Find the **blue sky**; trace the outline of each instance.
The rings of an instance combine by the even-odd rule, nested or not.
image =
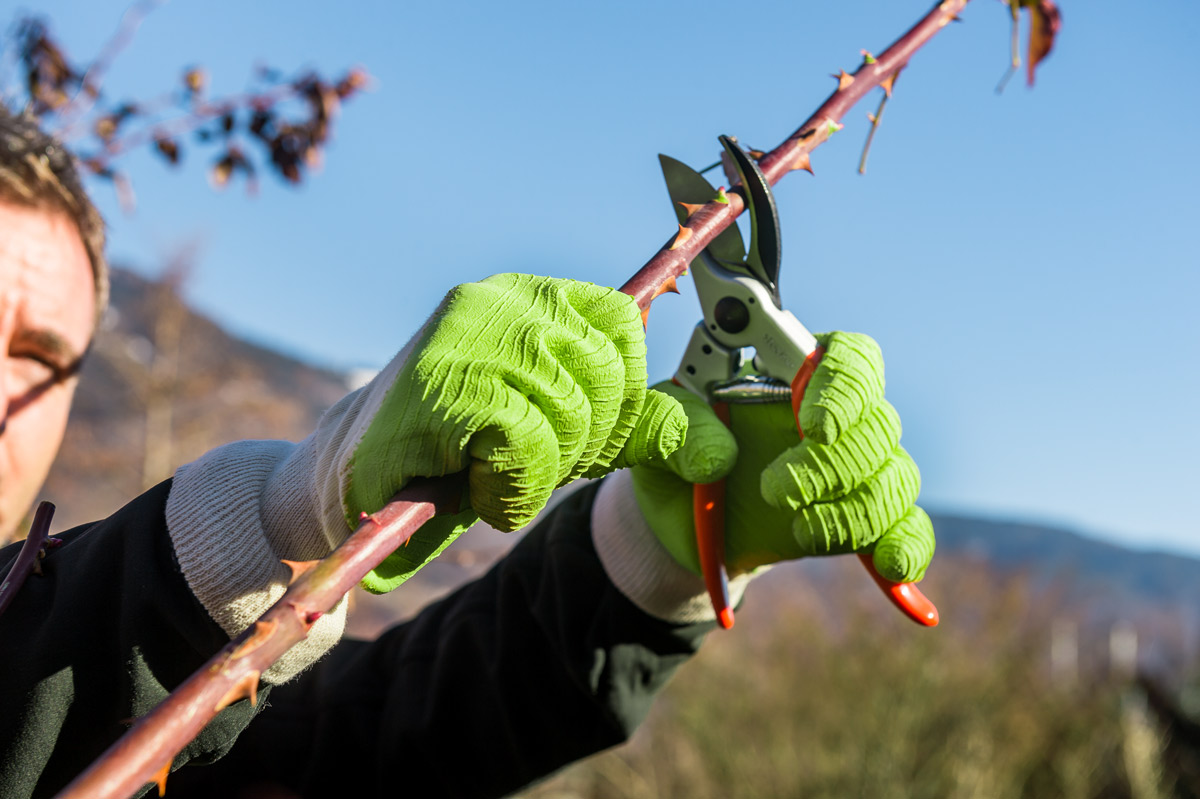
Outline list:
[[[1007,62],[1007,11],[995,0],[977,0],[905,70],[876,140],[866,177],[854,172],[875,97],[852,110],[841,133],[814,154],[815,178],[798,172],[776,187],[783,220],[783,300],[811,330],[848,329],[875,335],[888,359],[888,393],[905,421],[904,442],[923,469],[923,503],[932,508],[1059,523],[1128,545],[1200,554],[1199,261],[1196,251],[1199,116],[1192,76],[1200,10],[1192,0],[1162,0],[1152,8],[1109,0],[1063,0],[1064,29],[1032,92],[1015,78],[1002,96],[992,91]],[[397,350],[450,286],[501,271],[527,271],[621,285],[675,228],[655,157],[661,151],[698,166],[715,160],[721,132],[768,150],[790,133],[834,89],[831,73],[856,67],[861,47],[878,52],[928,9],[928,2],[560,3],[324,3],[173,0],[152,13],[105,83],[114,95],[153,95],[174,84],[182,64],[203,63],[212,73],[214,94],[241,91],[255,62],[333,74],[360,63],[376,77],[376,87],[346,106],[323,170],[298,191],[267,178],[257,196],[210,190],[202,175],[213,154],[192,149],[182,169],[170,173],[146,153],[126,160],[141,203],[133,216],[123,215],[105,186],[96,192],[110,224],[112,260],[151,274],[178,248],[199,241],[200,257],[186,291],[194,304],[235,331],[326,365],[377,368]],[[93,55],[116,27],[123,1],[27,3],[16,8],[44,14],[75,58]],[[670,376],[698,311],[687,287],[655,305],[649,331],[651,374]]]

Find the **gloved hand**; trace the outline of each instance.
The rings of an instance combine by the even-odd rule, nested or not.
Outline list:
[[[430,560],[479,517],[499,530],[514,530],[530,522],[545,504],[554,488],[581,476],[596,477],[615,469],[664,458],[683,441],[687,421],[678,403],[661,392],[647,390],[644,335],[639,312],[632,298],[611,289],[567,280],[506,274],[454,288],[415,339],[368,388],[355,426],[366,430],[347,435],[342,468],[342,506],[348,526],[355,528],[360,512],[377,510],[414,476],[439,476],[469,469],[470,509],[453,517],[435,517],[364,580],[364,587],[377,592],[392,590]]]
[[[726,563],[731,577],[780,560],[871,550],[879,574],[897,583],[921,579],[934,552],[934,530],[927,514],[915,505],[920,483],[918,468],[899,443],[901,428],[897,412],[883,397],[883,361],[878,345],[866,335],[838,332],[816,336],[826,352],[809,383],[799,412],[805,439],[799,440],[789,403],[730,405],[732,433],[702,399],[669,382],[655,387],[680,400],[690,419],[686,443],[663,462],[652,461],[632,471],[635,496],[643,516],[676,561],[699,575],[692,508],[692,484],[726,479]]]

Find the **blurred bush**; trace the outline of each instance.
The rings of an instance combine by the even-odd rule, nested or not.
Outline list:
[[[1009,797],[1135,797],[1200,796],[1200,784],[1172,763],[1163,724],[1148,707],[1144,690],[1104,658],[1080,656],[1077,669],[1055,672],[1050,655],[1056,622],[1045,610],[1057,604],[1020,575],[1000,577],[983,565],[960,564],[942,571],[932,595],[944,598],[942,626],[923,631],[900,619],[871,594],[844,600],[836,612],[827,612],[812,591],[794,591],[795,581],[753,588],[733,632],[712,634],[699,656],[681,670],[630,744],[581,763],[522,795],[531,799],[594,797],[598,799],[824,797],[1005,799]]]

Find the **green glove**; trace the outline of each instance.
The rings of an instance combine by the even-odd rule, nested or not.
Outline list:
[[[414,476],[437,476],[469,470],[470,511],[431,520],[362,582],[376,593],[393,589],[435,556],[479,517],[499,530],[516,530],[534,519],[556,487],[581,476],[596,477],[615,469],[663,458],[681,444],[687,420],[676,400],[647,389],[643,324],[634,299],[611,289],[562,279],[505,274],[453,289],[415,340],[384,374],[384,395],[347,462],[343,507],[347,524],[356,527],[360,511],[374,512]]]
[[[877,570],[886,578],[900,583],[920,580],[934,552],[934,535],[929,517],[915,504],[920,482],[918,468],[899,443],[901,428],[897,412],[883,397],[883,361],[877,344],[866,335],[836,332],[816,337],[827,350],[808,385],[799,414],[806,438],[799,442],[789,403],[730,405],[732,433],[702,399],[671,383],[655,386],[681,401],[690,421],[686,443],[663,462],[652,462],[633,470],[634,491],[640,510],[659,539],[680,564],[700,574],[692,508],[692,484],[726,480],[726,561],[731,577],[783,559],[871,550]]]

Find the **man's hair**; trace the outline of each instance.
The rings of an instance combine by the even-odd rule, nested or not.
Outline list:
[[[61,211],[76,224],[91,264],[95,287],[96,320],[98,325],[107,303],[109,290],[108,269],[104,256],[105,236],[104,222],[84,190],[72,154],[60,142],[40,129],[36,118],[28,114],[13,114],[0,101],[0,200],[27,208]]]

